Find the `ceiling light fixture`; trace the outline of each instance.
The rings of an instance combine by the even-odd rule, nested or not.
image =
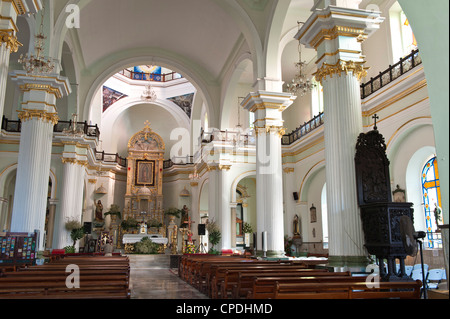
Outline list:
[[[311,82],[306,76],[304,69],[306,62],[302,61],[301,52],[301,45],[300,40],[298,43],[299,61],[294,64],[298,70],[298,72],[292,80],[291,83],[287,84],[287,88],[289,92],[298,96],[303,96],[307,93],[311,91],[316,85]],[[300,24],[304,22],[298,22],[298,28],[300,31]]]
[[[141,97],[142,99],[143,100],[147,102],[152,102],[156,101],[157,97],[156,93],[155,92],[150,84],[151,83],[148,83]]]
[[[43,30],[44,14],[45,11],[43,6],[41,13],[41,21],[40,25],[39,32],[35,37],[35,43],[34,54],[26,53],[25,55],[21,54],[18,62],[21,63],[25,71],[29,74],[48,74],[52,73],[55,67],[55,60],[49,57],[43,56],[44,48],[44,41],[48,37],[44,36]]]

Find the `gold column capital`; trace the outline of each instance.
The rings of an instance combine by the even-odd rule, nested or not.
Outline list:
[[[231,165],[221,165],[223,164],[219,165],[218,169],[220,170],[224,170],[229,171],[231,169]]]
[[[267,125],[265,126],[259,127],[255,127],[255,135],[258,136],[260,135],[269,133],[270,134],[277,134],[280,138],[285,134],[285,130],[286,130],[283,126]]]
[[[18,111],[18,117],[22,122],[26,122],[28,120],[35,118],[48,122],[51,122],[55,126],[58,122],[59,118],[57,114],[58,113],[52,113],[42,110],[25,110],[21,111]]]
[[[339,59],[337,63],[333,65],[325,63],[324,62],[314,75],[317,81],[319,81],[322,83],[323,79],[329,76],[331,79],[335,75],[341,76],[342,72],[348,75],[349,72],[352,72],[352,75],[356,77],[359,81],[367,75],[367,71],[370,67],[364,67],[365,61],[360,62],[356,62],[351,60],[347,61],[341,60]]]
[[[6,47],[10,49],[10,52],[17,52],[20,46],[23,46],[23,44],[19,42],[17,38],[14,34],[14,30],[10,29],[8,30],[0,30],[0,45],[4,43],[6,43]]]

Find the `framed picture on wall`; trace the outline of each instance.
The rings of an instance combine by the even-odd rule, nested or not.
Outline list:
[[[140,186],[154,186],[155,184],[155,161],[149,160],[137,160],[136,163],[136,168],[135,173],[136,171],[135,180],[135,185]]]

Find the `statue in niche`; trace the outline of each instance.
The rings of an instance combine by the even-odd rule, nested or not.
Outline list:
[[[293,225],[293,232],[294,236],[300,236],[300,223],[298,215],[297,214],[294,216]]]
[[[181,223],[180,228],[186,228],[188,224],[189,214],[189,210],[185,204],[182,209]]]
[[[98,201],[96,204],[94,200],[95,210],[95,220],[98,221],[103,221],[103,206],[101,200],[98,200]]]

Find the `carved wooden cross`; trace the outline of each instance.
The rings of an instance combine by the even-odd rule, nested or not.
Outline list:
[[[374,114],[374,116],[372,117],[374,120],[374,130],[377,130],[376,122],[378,118],[379,119],[380,118],[376,115],[378,114]]]

